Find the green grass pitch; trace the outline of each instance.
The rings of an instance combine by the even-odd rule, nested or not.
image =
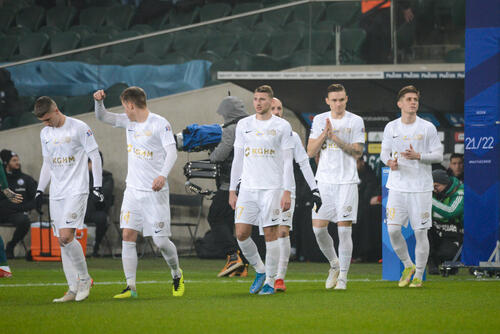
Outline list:
[[[183,298],[172,297],[170,272],[161,258],[140,258],[138,272],[138,300],[113,300],[112,296],[124,288],[121,260],[108,259],[88,259],[89,270],[96,283],[92,289],[89,299],[79,303],[53,304],[51,299],[62,296],[66,289],[65,280],[60,263],[41,263],[16,260],[9,262],[15,277],[0,280],[0,333],[251,333],[475,333],[500,333],[500,281],[496,279],[477,280],[462,269],[458,275],[449,277],[431,276],[421,289],[398,288],[396,282],[381,281],[381,264],[352,264],[347,291],[326,291],[324,285],[328,269],[327,264],[313,263],[290,263],[287,279],[287,292],[269,296],[249,295],[248,289],[254,276],[252,269],[248,278],[216,278],[225,261],[202,260],[191,258],[181,258],[181,265],[185,274],[186,292]]]

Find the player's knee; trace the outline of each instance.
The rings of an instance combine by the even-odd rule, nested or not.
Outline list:
[[[71,235],[66,235],[64,236],[59,236],[58,239],[59,245],[62,247],[64,247],[73,240],[73,236]]]
[[[152,238],[154,243],[158,248],[162,249],[166,249],[169,245],[171,242],[167,236],[153,236]]]
[[[289,231],[285,229],[280,229],[278,235],[279,238],[285,238],[289,236]]]
[[[246,231],[236,231],[236,237],[238,241],[243,241],[249,238],[251,234]]]
[[[137,238],[137,231],[130,229],[123,229],[122,235],[122,239],[125,241],[128,241],[135,242]]]
[[[387,225],[388,231],[388,235],[389,233],[390,238],[399,237],[397,236],[401,235],[401,226],[397,225],[395,225],[389,224],[391,225]]]

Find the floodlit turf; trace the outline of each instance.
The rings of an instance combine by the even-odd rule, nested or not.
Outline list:
[[[249,295],[248,290],[254,275],[252,269],[248,278],[216,278],[217,274],[225,262],[182,258],[181,263],[185,273],[186,291],[184,298],[172,297],[170,274],[164,261],[159,258],[140,259],[137,281],[139,298],[131,300],[113,300],[112,296],[124,288],[121,260],[117,259],[90,259],[88,263],[90,272],[96,282],[88,300],[63,304],[51,304],[52,299],[63,295],[66,289],[64,276],[60,263],[41,263],[16,260],[10,262],[15,277],[0,280],[0,333],[247,333],[371,333],[375,332],[386,333],[498,333],[500,326],[500,279],[476,280],[464,270],[452,277],[431,276],[422,289],[398,288],[396,282],[381,281],[381,264],[352,264],[349,278],[348,289],[344,291],[325,291],[324,286],[328,268],[327,264],[309,263],[291,263],[286,281],[288,292],[269,296]]]

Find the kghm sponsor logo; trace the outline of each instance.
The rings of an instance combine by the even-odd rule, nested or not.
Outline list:
[[[254,148],[246,147],[245,150],[245,156],[247,157],[251,155],[257,157],[274,157],[276,153],[277,152],[273,149],[263,148]]]
[[[138,148],[134,148],[133,146],[129,144],[127,147],[127,149],[128,153],[132,153],[137,158],[145,160],[152,160],[153,158],[153,152],[151,151],[146,150]]]
[[[67,165],[74,164],[75,162],[75,158],[74,156],[70,156],[68,157],[54,157],[52,161],[53,165]]]

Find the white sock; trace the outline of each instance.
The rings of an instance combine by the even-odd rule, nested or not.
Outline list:
[[[288,263],[289,261],[291,248],[290,237],[289,236],[282,238],[278,238],[279,248],[280,253],[279,257],[278,270],[277,274],[276,279],[284,279],[286,275]]]
[[[158,237],[153,237],[153,241],[160,250],[162,255],[169,266],[171,270],[171,274],[173,278],[177,277],[181,277],[181,271],[179,267],[179,263],[177,251],[175,244],[166,236],[156,236]]]
[[[313,231],[316,237],[316,240],[320,249],[329,262],[331,267],[336,267],[338,263],[338,258],[334,248],[333,240],[328,231],[328,227],[313,227]]]
[[[254,268],[257,273],[264,273],[266,272],[264,264],[260,256],[256,245],[250,237],[242,241],[238,240],[238,244],[243,254],[248,261],[250,265]]]
[[[347,275],[350,265],[352,254],[353,249],[352,234],[352,227],[338,226],[339,244],[339,255],[340,271],[339,278],[347,281]]]
[[[63,270],[67,280],[69,288],[69,290],[75,293],[77,292],[78,279],[78,275],[75,269],[69,256],[68,251],[65,247],[61,247],[61,254]]]
[[[127,284],[132,290],[136,290],[136,275],[138,260],[136,246],[136,242],[126,241],[122,241],[122,260],[123,268]]]
[[[426,266],[429,254],[430,247],[428,237],[428,233],[427,229],[419,229],[414,231],[416,242],[415,254],[416,270],[414,277],[422,280],[423,276]]]
[[[73,267],[77,274],[79,279],[83,280],[90,279],[88,272],[86,261],[81,245],[74,237],[73,240],[64,246],[63,248],[65,248],[69,258],[73,266]]]
[[[278,269],[278,265],[280,254],[280,246],[278,240],[273,240],[275,241],[266,242],[266,256],[265,265],[266,279],[265,283],[274,288],[274,283],[277,273]]]
[[[400,225],[394,225],[390,224],[392,225],[387,225],[390,238],[391,244],[395,252],[406,268],[413,266],[413,263],[410,258],[406,242],[402,234]]]

